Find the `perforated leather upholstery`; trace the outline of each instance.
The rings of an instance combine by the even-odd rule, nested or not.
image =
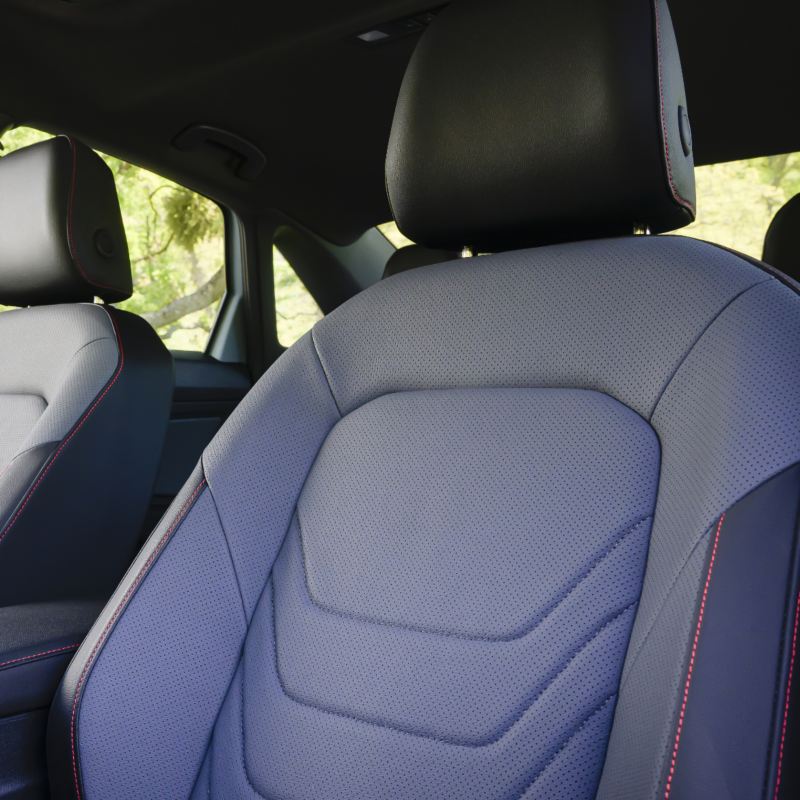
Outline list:
[[[192,501],[157,531],[70,670],[55,716],[55,755],[74,734],[77,760],[62,759],[64,786],[87,798],[175,797],[592,797],[654,797],[664,792],[701,593],[718,516],[750,491],[799,459],[800,368],[794,355],[800,328],[800,304],[791,290],[741,258],[692,240],[637,238],[511,253],[411,271],[373,288],[326,318],[270,370],[213,441],[188,489]]]
[[[0,161],[0,301],[33,306],[0,313],[0,606],[48,600],[108,597],[132,555],[148,505],[168,419],[172,388],[172,359],[150,326],[141,319],[103,305],[64,302],[100,294],[117,300],[130,294],[130,266],[112,175],[98,155],[82,144],[61,137],[16,151]],[[105,256],[95,249],[95,238],[109,248]]]
[[[0,471],[0,601],[2,605],[69,597],[95,597],[110,593],[132,555],[149,501],[169,413],[172,384],[172,360],[148,323],[123,312],[93,304],[68,304],[7,311],[0,315]],[[121,514],[110,533],[108,522]]]
[[[499,28],[513,30],[499,65],[524,63],[519,75],[482,74],[446,98],[439,117],[425,78],[449,84],[451,51],[423,45],[417,64],[441,65],[441,73],[411,70],[389,151],[389,192],[426,243],[492,242],[505,252],[414,269],[384,280],[331,313],[275,363],[211,442],[187,486],[137,559],[68,670],[51,713],[49,762],[54,793],[80,800],[171,797],[291,800],[590,798],[792,797],[800,731],[790,711],[797,623],[800,432],[800,299],[791,287],[750,260],[690,238],[638,236],[512,251],[522,241],[611,234],[645,208],[666,228],[691,214],[667,179],[679,123],[680,73],[666,20],[664,5],[594,2],[578,27],[601,52],[638,65],[600,94],[642,110],[632,131],[644,132],[663,110],[670,126],[645,142],[647,203],[624,176],[605,194],[585,190],[607,170],[591,145],[580,153],[595,171],[585,185],[566,180],[544,216],[530,214],[530,203],[545,203],[531,177],[557,163],[528,152],[536,134],[586,112],[556,91],[546,95],[568,106],[562,115],[538,115],[542,76],[532,74],[525,55],[540,43],[564,65],[585,55],[564,30],[587,3],[545,3],[535,25],[523,25],[541,5],[513,1],[494,18],[494,4],[466,3],[437,17],[435,38],[466,59],[464,28],[497,44]],[[514,146],[473,163],[460,158],[496,146],[501,77],[518,89]],[[626,160],[625,136],[605,127],[620,107],[613,106],[593,133]],[[408,144],[425,128],[441,136],[417,162]],[[524,171],[508,181],[508,152],[529,154]],[[638,104],[640,76],[669,85]],[[440,201],[454,187],[469,214]],[[691,158],[684,152],[680,179],[691,190]],[[452,99],[473,90],[486,106]],[[607,206],[600,216],[587,212],[586,199]],[[456,158],[434,158],[452,140]],[[660,45],[672,56],[662,77]]]

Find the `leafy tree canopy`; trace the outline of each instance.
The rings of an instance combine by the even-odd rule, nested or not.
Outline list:
[[[135,292],[132,297],[117,306],[141,315],[153,325],[170,348],[177,349],[204,349],[224,291],[224,224],[221,209],[210,200],[153,173],[113,157],[101,154],[114,175],[130,252]],[[50,138],[49,134],[25,127],[11,130],[1,138],[7,151]]]

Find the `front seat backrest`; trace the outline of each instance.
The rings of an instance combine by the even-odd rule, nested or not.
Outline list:
[[[95,296],[110,302],[126,299],[132,292],[127,245],[111,170],[94,151],[70,138],[59,137],[11,153],[0,160],[0,303],[27,307],[0,313],[0,605],[57,599],[105,597],[112,591],[133,554],[148,505],[168,419],[173,380],[171,357],[150,326],[137,316],[92,301]]]
[[[459,257],[459,253],[447,250],[430,249],[415,245],[407,245],[396,250],[389,258],[386,264],[381,278],[386,279],[403,272],[423,266],[437,264],[452,260]]]
[[[647,0],[460,0],[443,11],[422,36],[400,92],[387,163],[388,191],[403,234],[427,247],[472,248],[496,253],[413,270],[376,284],[323,319],[270,369],[211,443],[177,503],[153,535],[68,670],[50,717],[50,764],[56,796],[93,800],[166,797],[336,799],[695,798],[790,796],[797,728],[787,705],[797,590],[797,516],[800,481],[800,298],[759,266],[712,245],[681,237],[631,236],[634,228],[666,231],[693,219],[691,144],[675,43],[667,7]]]

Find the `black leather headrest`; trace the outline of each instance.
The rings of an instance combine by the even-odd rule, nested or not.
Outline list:
[[[458,253],[454,251],[433,249],[426,248],[418,245],[409,245],[398,249],[391,255],[386,264],[382,278],[387,278],[399,273],[419,267],[442,263],[453,260],[459,257]]]
[[[777,269],[796,280],[800,279],[800,194],[796,194],[777,213],[770,224],[765,237],[762,260]]]
[[[131,268],[113,175],[103,160],[87,146],[67,137],[56,138],[15,151],[0,159],[0,303],[20,306],[89,301],[98,296],[109,303],[127,299],[132,293]]]
[[[681,69],[670,15],[663,0],[458,0],[434,19],[413,54],[401,88],[388,149],[386,171],[389,198],[399,229],[409,238],[428,247],[496,251],[547,243],[628,234],[638,225],[657,233],[677,228],[693,221],[695,201],[691,141]]]

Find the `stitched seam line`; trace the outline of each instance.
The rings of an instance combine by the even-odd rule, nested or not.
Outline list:
[[[241,737],[241,745],[240,752],[243,771],[248,785],[256,795],[264,800],[285,800],[271,794],[264,794],[259,788],[255,786],[251,778],[248,770],[245,750],[246,744],[245,738],[244,717],[244,706],[245,702],[244,687],[244,666],[242,661],[242,669],[241,673],[239,697],[239,701],[240,705],[239,714]],[[208,798],[211,798],[211,779],[209,778]],[[213,762],[209,763],[209,775],[210,777]]]
[[[775,788],[773,794],[774,800],[778,800],[782,776],[782,767],[786,734],[787,730],[791,698],[792,680],[797,648],[798,623],[800,623],[800,593],[796,602],[789,668],[786,687],[784,710],[779,748]]]
[[[654,12],[656,44],[657,67],[660,105],[660,118],[664,148],[665,161],[669,185],[674,199],[681,205],[687,208],[694,214],[696,209],[691,202],[681,196],[677,189],[672,172],[665,112],[661,40],[658,4],[660,0],[654,0]]]
[[[311,339],[312,347],[317,360],[325,378],[328,388],[335,406],[335,407],[341,419],[344,416],[333,389],[332,383],[327,369],[320,354],[314,334],[315,328],[312,328],[309,334]]]
[[[81,643],[71,644],[16,658],[4,662],[0,662],[0,668],[4,668],[10,666],[17,665],[43,658],[52,655],[66,652],[77,649]]]
[[[115,609],[111,617],[104,627],[83,667],[74,691],[70,723],[70,745],[74,786],[76,798],[81,799],[80,781],[78,771],[76,747],[76,724],[78,707],[86,680],[100,650],[105,643],[113,627],[145,576],[167,544],[174,532],[185,518],[191,507],[206,484],[204,477],[180,509],[175,518],[141,568]]]
[[[213,776],[211,751],[214,741],[214,733],[224,704],[224,700],[218,709],[213,724],[211,725],[207,743],[189,796],[193,797],[199,786],[205,764],[208,760],[207,783],[207,796],[210,800]],[[246,639],[249,624],[241,584],[234,560],[231,548],[211,486],[207,481],[208,495],[217,517],[221,533],[226,545],[232,570],[239,594],[243,615],[244,631],[242,641]],[[237,671],[235,668],[223,696],[227,697],[231,686],[236,677]],[[201,455],[201,467],[205,472],[205,466]],[[242,657],[240,653],[237,667]]]
[[[656,414],[659,405],[674,379],[700,342],[724,313],[737,301],[748,292],[769,282],[772,278],[768,277],[754,283],[738,292],[725,303],[714,315],[703,328],[683,355],[660,391],[649,415],[647,421],[651,423]]]
[[[511,642],[527,637],[543,624],[556,612],[608,557],[648,520],[652,519],[652,515],[647,515],[635,521],[631,526],[624,528],[584,570],[573,584],[561,590],[557,596],[547,605],[533,621],[527,622],[525,628],[508,636],[473,636],[456,632],[383,620],[361,614],[342,611],[319,601],[313,595],[310,588],[306,555],[299,510],[299,506],[296,514],[306,594],[312,603],[322,611],[344,618],[385,627],[414,631],[419,633],[468,641],[495,642]]]
[[[47,441],[28,447],[16,453],[11,459],[0,471],[0,478],[5,475],[9,468],[11,468],[15,461],[25,455],[35,450],[49,445],[53,447],[58,444],[58,440],[53,441]]]
[[[622,681],[620,688],[620,694],[623,692],[632,674],[641,652],[648,641],[652,632],[660,618],[666,603],[672,594],[678,581],[683,574],[687,566],[695,552],[711,529],[716,527],[712,526],[708,530],[707,528],[694,544],[685,560],[674,576],[648,627],[639,644],[634,651],[629,663],[631,665],[624,668]]]
[[[0,544],[2,542],[21,515],[38,487],[52,468],[59,456],[84,425],[88,419],[103,400],[117,381],[124,367],[124,349],[117,324],[112,314],[102,307],[109,318],[115,333],[119,352],[118,364],[115,372],[106,384],[104,388],[78,422],[62,441],[33,485],[27,492],[21,504],[14,515],[0,533]]]
[[[234,559],[230,541],[222,521],[214,495],[207,481],[208,493],[218,521],[222,538],[225,544],[240,601],[243,614],[243,620],[245,627],[245,633],[249,623],[240,578]]]
[[[600,713],[604,710],[609,703],[614,699],[616,693],[612,693],[605,698],[602,703],[595,708],[580,724],[561,745],[551,758],[547,762],[536,774],[523,790],[520,795],[521,798],[531,789],[546,771],[557,759],[573,739],[580,734],[583,729]]]
[[[742,253],[736,250],[717,243],[702,239],[697,239],[717,249],[735,256],[746,263],[762,272],[766,273],[769,277],[777,281],[793,291],[796,294],[800,294],[800,282],[776,268],[764,262]]]
[[[58,440],[50,442],[43,442],[26,448],[16,453],[8,464],[0,470],[0,478],[9,469],[16,459],[37,448],[47,444],[56,444]],[[71,364],[79,354],[88,347],[100,341],[110,340],[108,336],[102,336],[91,340],[83,345],[74,352],[70,358],[68,364]],[[4,395],[27,396],[32,396],[41,399],[45,406],[45,413],[50,404],[47,401],[43,396],[34,394],[3,392]]]
[[[508,734],[585,650],[597,640],[606,630],[637,605],[638,600],[615,612],[578,647],[564,664],[547,682],[526,705],[502,730],[483,741],[470,741],[454,739],[418,732],[400,726],[361,717],[303,700],[288,690],[281,675],[278,658],[277,631],[277,622],[274,577],[271,581],[274,664],[279,686],[286,697],[299,705],[314,709],[319,712],[365,724],[394,731],[410,737],[435,741],[448,745],[469,748],[480,748],[495,744]]]
[[[71,149],[72,163],[72,169],[68,204],[67,219],[67,231],[69,247],[73,260],[81,275],[90,285],[101,288],[118,291],[117,288],[93,279],[89,277],[82,264],[79,257],[75,242],[73,230],[73,220],[74,202],[76,193],[77,175],[77,145],[75,141],[72,137],[67,137]]]
[[[673,576],[669,585],[651,616],[651,620],[648,624],[646,632],[640,636],[640,640],[634,651],[626,658],[620,690],[621,695],[634,673],[635,666],[641,653],[649,639],[664,610],[667,601],[672,594],[678,581],[681,577],[698,548],[707,536],[712,536],[717,524],[712,523],[700,534],[691,546],[685,558]],[[800,460],[784,467],[766,478],[755,488],[759,488],[778,475],[782,474],[785,470],[800,465]],[[736,501],[732,501],[727,510],[734,506]]]
[[[699,639],[701,632],[708,593],[716,558],[720,535],[725,518],[725,513],[719,519],[716,531],[700,605],[684,688],[682,702],[679,714],[671,761],[664,794],[664,800],[669,800],[675,773],[680,743],[696,657]]]

